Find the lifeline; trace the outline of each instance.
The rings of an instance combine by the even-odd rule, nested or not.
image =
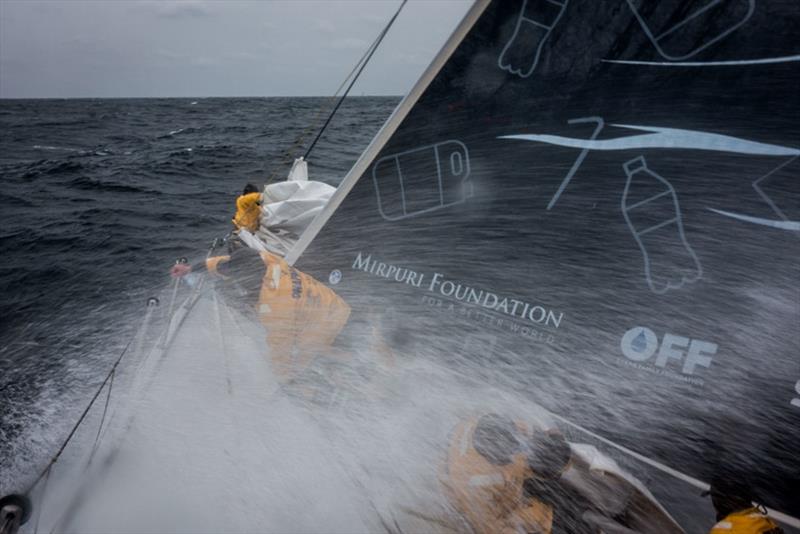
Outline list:
[[[518,299],[506,297],[502,298],[492,292],[467,286],[445,279],[442,273],[434,273],[426,287],[428,292],[437,293],[445,297],[469,304],[474,304],[509,316],[523,319],[539,325],[559,327],[563,318],[563,312],[557,312]],[[353,269],[360,270],[378,276],[417,287],[423,287],[425,275],[409,269],[373,260],[370,254],[365,257],[359,252],[352,266]]]

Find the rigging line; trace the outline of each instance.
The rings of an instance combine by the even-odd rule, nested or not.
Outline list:
[[[50,476],[52,466],[48,466],[46,472],[46,476],[44,484],[41,493],[41,498],[40,502],[43,503],[46,495],[46,492]],[[36,518],[33,530],[34,534],[38,534],[39,530],[39,524],[41,516],[42,506],[39,506],[36,512]]]
[[[86,467],[89,467],[99,447],[101,434],[107,413],[114,381],[115,374],[115,370],[112,369],[111,376],[108,387],[107,395],[104,406],[102,415],[98,427],[98,429],[90,456]]]
[[[29,495],[36,486],[45,476],[49,476],[49,473],[52,467],[57,461],[73,437],[93,406],[105,386],[111,379],[116,369],[128,350],[136,336],[134,334],[130,339],[113,365],[111,369],[99,387],[64,441],[57,452],[50,461],[45,468],[37,477],[25,493],[25,495]]]
[[[339,94],[357,70],[362,64],[370,52],[377,45],[378,39],[377,37],[353,67],[349,73],[342,81],[339,86],[333,94],[322,102],[315,112],[313,122],[298,136],[293,144],[282,153],[284,158],[291,157],[296,148],[300,147],[308,134],[317,128],[322,120],[324,108],[332,109],[333,104]],[[277,175],[278,169],[273,164],[273,169],[266,183],[267,186],[272,183]]]
[[[115,369],[112,369],[105,403],[98,429],[92,449],[83,471],[85,473],[90,467],[99,447],[102,431],[108,408],[114,381],[115,373]],[[66,507],[61,515],[53,525],[51,530],[51,534],[64,522],[70,509],[78,505],[83,497],[84,487],[75,492],[75,496],[71,501],[70,506]],[[37,516],[36,526],[34,530],[34,534],[38,534],[38,529],[39,519],[44,503],[44,497],[50,475],[49,473],[52,469],[52,465],[48,470],[47,478],[41,496],[40,505],[38,509]]]
[[[175,277],[172,294],[168,311],[167,315],[168,321],[171,321],[173,313],[174,306],[176,299],[178,289],[180,280],[180,277]]]
[[[366,58],[356,73],[346,90],[340,98],[320,130],[303,157],[306,160],[311,152],[343,102],[347,96],[363,70],[397,18],[408,0],[403,0],[401,4],[393,16],[389,21],[376,40],[375,44],[369,52]]]
[[[656,469],[703,491],[710,490],[710,484],[703,482],[655,460],[645,456],[614,442],[575,423],[553,412],[547,411],[550,415],[556,419],[620,451],[625,454],[634,458]],[[767,507],[768,512],[774,519],[796,528],[800,528],[800,519],[794,517],[782,512]]]

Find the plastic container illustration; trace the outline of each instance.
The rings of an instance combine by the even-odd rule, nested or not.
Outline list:
[[[522,4],[517,20],[514,32],[503,49],[498,59],[498,65],[501,70],[505,70],[522,78],[527,78],[532,74],[539,62],[543,48],[553,29],[563,15],[569,0],[525,0]]]
[[[677,289],[702,277],[702,267],[696,255],[685,236],[680,208],[675,190],[669,182],[648,168],[645,157],[641,156],[623,164],[627,179],[622,198],[622,210],[623,216],[639,247],[643,256],[645,276],[648,285],[653,292],[662,294],[671,289]]]
[[[681,16],[677,21],[675,3],[661,0],[626,0],[642,28],[661,56],[670,61],[677,61],[690,58],[721,40],[746,23],[753,14],[756,0],[691,0],[681,3]]]
[[[464,202],[471,194],[471,188],[467,180],[470,173],[469,154],[467,148],[462,142],[455,140],[449,140],[386,156],[378,160],[373,167],[373,175],[379,211],[383,218],[390,221],[401,220]]]

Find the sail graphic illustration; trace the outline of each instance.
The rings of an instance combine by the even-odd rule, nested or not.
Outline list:
[[[551,33],[561,18],[570,0],[523,0],[513,34],[504,47],[498,60],[498,65],[501,70],[505,70],[522,78],[527,78],[533,73],[540,60],[547,41]]]
[[[684,7],[682,17],[675,18],[671,5],[655,0],[626,0],[642,29],[660,55],[669,60],[677,61],[690,58],[717,43],[747,23],[755,10],[756,0],[694,0],[686,3],[689,8]]]
[[[383,217],[388,220],[399,220],[464,202],[470,194],[468,179],[469,175],[469,152],[464,144],[455,140],[447,140],[431,146],[418,148],[381,158],[373,165],[373,176],[379,209]]]
[[[537,134],[503,135],[500,139],[513,139],[533,141],[567,147],[607,151],[651,148],[703,150],[769,156],[800,156],[800,148],[763,143],[716,133],[652,126],[642,126],[622,124],[610,124],[615,127],[648,132],[642,135],[632,135],[603,140],[591,139],[585,140],[553,135]]]
[[[698,280],[702,275],[702,268],[696,255],[685,236],[678,199],[673,186],[666,180],[648,168],[644,157],[640,157],[625,163],[624,167],[627,180],[622,198],[622,209],[623,215],[642,253],[644,264],[645,277],[651,290],[656,293],[663,293],[671,289],[679,289],[685,284]]]
[[[752,216],[710,208],[711,211],[730,218],[763,226],[792,231],[800,231],[800,221],[775,220]]]

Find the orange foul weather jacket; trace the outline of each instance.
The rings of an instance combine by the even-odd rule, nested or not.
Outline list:
[[[782,534],[783,530],[771,519],[757,508],[753,507],[748,509],[736,512],[730,514],[720,521],[711,529],[710,534]]]
[[[235,280],[252,298],[260,321],[267,330],[267,342],[274,369],[280,380],[285,381],[295,377],[308,367],[314,357],[331,345],[347,323],[351,310],[349,305],[332,290],[312,277],[288,265],[284,259],[268,252],[258,252],[246,247],[235,251],[232,256],[221,256],[209,258],[206,262],[207,270],[224,278]]]
[[[449,498],[453,505],[464,517],[477,534],[499,533],[508,534],[520,532],[550,533],[552,528],[553,508],[539,500],[523,498],[522,490],[525,479],[532,476],[523,452],[516,453],[507,465],[493,465],[476,450],[472,443],[477,420],[473,419],[462,423],[455,430],[448,454],[448,458],[442,480]],[[528,430],[520,423],[516,423],[521,435]]]

